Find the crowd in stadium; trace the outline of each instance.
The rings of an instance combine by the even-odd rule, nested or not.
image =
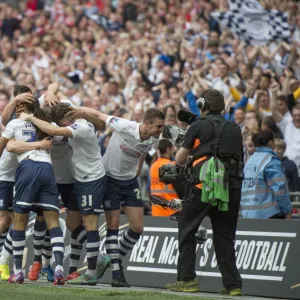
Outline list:
[[[165,114],[165,124],[175,125],[184,130],[188,129],[188,124],[177,120],[178,110],[186,110],[200,116],[197,100],[202,91],[212,88],[223,93],[225,100],[224,116],[236,122],[241,127],[244,144],[244,163],[248,161],[255,151],[255,144],[252,137],[261,131],[272,130],[275,137],[274,148],[284,167],[288,188],[292,193],[300,190],[300,6],[294,0],[261,0],[261,4],[267,9],[275,9],[288,13],[291,36],[289,40],[275,40],[263,45],[249,45],[240,40],[227,28],[222,27],[210,14],[216,11],[227,11],[229,7],[227,0],[185,0],[149,0],[145,1],[131,0],[30,0],[15,2],[13,6],[0,2],[0,111],[2,132],[7,133],[7,116],[2,118],[2,111],[15,100],[15,107],[27,98],[17,97],[21,93],[32,93],[37,98],[42,97],[47,105],[52,106],[62,98],[72,102],[72,106],[90,108],[98,112],[102,123],[112,119],[108,115],[141,123],[154,117],[144,112],[155,109],[155,118],[162,120],[159,110]],[[158,142],[148,151],[145,162],[138,172],[142,198],[147,199],[152,190],[156,190],[160,187],[152,182],[158,173],[150,169],[156,158],[165,158],[171,162],[174,149],[167,141]],[[97,137],[103,156],[109,146],[114,130],[120,130],[119,126],[128,126],[127,131],[133,130],[124,120],[118,125],[107,126],[105,130],[100,125]],[[139,221],[135,221],[137,227],[126,235],[123,247],[124,255],[129,251],[125,245],[140,238]],[[116,235],[112,215],[110,233],[113,239]],[[182,193],[176,190],[169,191],[170,199]],[[15,93],[17,86],[27,86],[28,90]],[[117,279],[121,276],[122,268],[116,267]],[[164,210],[156,211],[156,215],[166,215]],[[39,128],[46,126],[30,119]],[[233,116],[228,114],[230,106],[234,108]],[[70,138],[70,132],[64,132],[60,135]],[[87,237],[94,244],[91,234],[93,227]],[[45,128],[50,132],[57,132],[52,128]],[[157,131],[150,136],[156,137]]]
[[[280,140],[280,147],[287,147],[286,156],[300,168],[299,141],[296,134],[292,140],[285,136],[284,130],[272,112],[277,109],[276,102],[272,102],[271,91],[278,95],[279,111],[290,120],[289,108],[297,103],[300,96],[299,80],[300,72],[299,48],[300,42],[300,20],[299,7],[295,1],[261,1],[264,6],[269,9],[275,8],[289,13],[289,21],[292,34],[290,43],[278,41],[261,46],[249,46],[240,41],[226,28],[222,28],[209,14],[214,11],[226,11],[228,7],[227,1],[127,1],[81,1],[77,0],[63,1],[19,1],[18,8],[13,8],[6,4],[0,4],[1,35],[0,52],[0,91],[1,111],[12,97],[14,84],[26,85],[39,97],[50,83],[59,82],[63,91],[74,104],[88,107],[138,122],[142,120],[144,111],[154,106],[166,112],[166,124],[176,124],[183,129],[187,125],[177,121],[176,116],[179,109],[186,109],[199,114],[196,104],[197,95],[204,89],[212,87],[223,92],[226,100],[226,109],[233,104],[240,108],[235,111],[235,121],[240,124],[245,138],[245,149],[246,159],[255,151],[250,136],[262,128],[271,128],[279,139],[285,138],[286,145]],[[112,133],[108,131],[101,136],[102,154]],[[294,178],[290,178],[290,191],[300,190],[295,184]],[[295,126],[299,128],[299,112],[294,118]]]
[[[274,8],[288,12],[292,34],[291,43],[279,42],[263,46],[249,46],[238,40],[226,29],[222,28],[209,14],[213,11],[228,9],[226,1],[149,1],[143,2],[133,1],[107,1],[26,1],[20,1],[18,9],[14,9],[5,4],[1,4],[1,74],[0,90],[1,112],[12,96],[12,91],[15,84],[25,84],[38,95],[42,94],[51,82],[60,82],[64,92],[76,105],[82,105],[140,122],[146,109],[152,107],[157,107],[165,112],[167,123],[186,127],[176,120],[176,112],[181,108],[200,114],[196,105],[197,96],[201,90],[211,87],[218,89],[224,93],[227,106],[238,103],[240,109],[235,112],[235,120],[241,125],[245,138],[246,158],[255,150],[249,136],[263,126],[275,130],[277,138],[282,138],[284,134],[276,125],[272,116],[272,103],[270,97],[272,88],[278,90],[280,100],[292,95],[290,105],[299,98],[299,90],[300,62],[297,47],[300,42],[299,24],[300,20],[299,9],[295,1],[262,1],[266,8]],[[299,170],[299,148],[293,151],[298,140],[287,141],[288,157],[295,162]],[[101,141],[103,153],[111,135],[111,132],[106,132]],[[293,191],[300,189],[293,182],[289,187]],[[280,82],[280,87],[275,86],[274,81]],[[288,108],[282,108],[282,113],[286,112]],[[97,23],[93,16],[99,16]],[[279,141],[284,148],[283,142]]]

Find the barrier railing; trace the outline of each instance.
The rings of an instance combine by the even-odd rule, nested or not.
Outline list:
[[[290,192],[289,194],[293,202],[300,202],[300,192],[298,191],[294,192]]]

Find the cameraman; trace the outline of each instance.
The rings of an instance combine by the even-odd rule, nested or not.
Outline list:
[[[199,290],[195,269],[196,255],[196,244],[195,235],[203,219],[208,215],[211,219],[213,234],[213,240],[218,266],[222,276],[224,289],[220,293],[224,295],[237,296],[241,295],[242,280],[236,265],[234,242],[240,205],[243,162],[242,151],[243,153],[242,138],[240,129],[236,129],[236,124],[230,122],[229,126],[223,128],[227,128],[226,141],[222,143],[223,133],[221,136],[219,145],[227,149],[222,152],[231,153],[238,153],[239,157],[232,162],[225,164],[228,176],[229,198],[228,211],[220,211],[217,206],[202,202],[202,184],[199,180],[200,169],[204,162],[213,157],[213,151],[209,150],[215,142],[215,132],[214,123],[220,124],[226,122],[221,113],[224,109],[225,105],[223,95],[218,91],[214,89],[208,89],[202,93],[201,97],[198,101],[198,106],[201,110],[201,118],[196,121],[189,127],[182,146],[176,154],[176,162],[181,165],[188,164],[192,157],[192,166],[194,177],[189,190],[189,194],[185,200],[179,221],[179,255],[177,267],[177,282],[171,284],[167,284],[167,289],[179,292],[198,292]]]

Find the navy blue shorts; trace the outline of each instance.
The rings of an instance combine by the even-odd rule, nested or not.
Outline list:
[[[13,196],[14,182],[4,181],[0,181],[0,211],[7,211],[12,212],[13,210]]]
[[[58,192],[61,197],[62,203],[63,203],[63,207],[67,208],[68,210],[75,211],[79,211],[79,208],[78,208],[76,199],[74,191],[74,183],[70,183],[72,184],[57,184]]]
[[[107,189],[104,198],[104,203],[103,207],[105,211],[110,211],[119,210],[121,206],[134,207],[143,207],[143,203],[142,199],[137,178],[134,178],[130,180],[120,180],[112,178],[113,177],[108,177],[107,185]]]
[[[77,202],[77,206],[79,207],[81,214],[86,215],[91,214],[96,215],[100,215],[103,199],[107,184],[107,177],[106,175],[101,178],[93,181],[87,182],[80,182],[75,179],[74,190]]]
[[[16,193],[14,201],[14,212],[19,213],[28,213],[33,208],[39,208],[45,211],[59,211],[59,207],[58,192],[52,165],[44,162],[38,162],[26,159],[19,164],[19,165],[16,171],[16,178],[15,183]]]

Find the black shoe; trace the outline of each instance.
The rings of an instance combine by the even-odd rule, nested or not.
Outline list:
[[[120,278],[116,278],[115,280],[114,278],[111,284],[112,287],[130,287],[130,286],[126,281],[126,280],[124,281]]]
[[[120,271],[121,273],[120,280],[126,284],[128,288],[129,287],[131,286],[127,283],[127,282],[126,278],[124,274],[124,268],[121,264],[120,266]]]

